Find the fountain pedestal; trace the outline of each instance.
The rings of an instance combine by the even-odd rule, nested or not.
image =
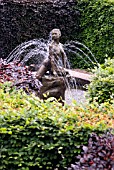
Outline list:
[[[42,86],[40,90],[40,97],[41,99],[45,99],[50,97],[54,97],[58,100],[59,98],[62,103],[62,100],[65,100],[65,91],[66,89],[64,79],[63,77],[48,76],[44,76],[43,78],[42,76]],[[43,95],[46,94],[45,96]]]

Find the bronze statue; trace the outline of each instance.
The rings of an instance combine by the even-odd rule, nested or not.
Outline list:
[[[51,32],[51,36],[52,40],[50,44],[49,45],[49,54],[48,58],[44,60],[41,66],[38,70],[36,74],[36,77],[39,79],[41,79],[46,72],[49,71],[53,74],[51,75],[56,75],[54,76],[60,75],[62,74],[62,70],[65,70],[62,68],[66,68],[66,65],[67,57],[64,51],[63,46],[59,41],[59,40],[61,36],[61,31],[58,29],[53,29]]]

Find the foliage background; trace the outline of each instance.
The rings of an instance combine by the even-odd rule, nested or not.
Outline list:
[[[114,54],[114,1],[112,0],[78,0],[78,8],[81,14],[80,29],[79,36],[78,34],[78,39],[88,47],[93,53],[99,63],[103,63],[105,59],[106,58],[111,57],[109,58],[113,58]],[[76,61],[74,58],[73,62],[73,66],[75,67],[79,67],[84,68],[82,67],[87,67],[86,63],[80,62],[80,59],[77,57]]]
[[[79,26],[79,21],[80,15],[79,11],[75,9],[76,4],[77,6],[77,1],[71,2],[61,1],[61,3],[55,3],[52,1],[48,0],[48,2],[44,0],[40,1],[33,1],[35,2],[29,0],[29,4],[26,0],[21,1],[21,0],[16,1],[12,0],[2,0],[2,3],[0,0],[0,28],[1,26],[0,33],[1,37],[0,46],[1,52],[0,57],[5,58],[6,58],[11,51],[17,46],[26,41],[28,41],[34,39],[39,39],[41,38],[48,39],[50,31],[54,28],[60,28],[60,29],[62,33],[62,38],[61,40],[63,44],[66,40],[68,40],[73,39],[74,35],[74,34],[78,34]]]

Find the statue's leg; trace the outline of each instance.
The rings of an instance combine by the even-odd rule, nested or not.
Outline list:
[[[42,64],[40,68],[38,70],[36,74],[36,78],[41,79],[50,68],[50,60],[49,59],[45,59]]]
[[[56,75],[57,77],[58,73],[58,65],[56,60],[55,62],[55,56],[53,54],[51,57],[51,68],[53,75]]]

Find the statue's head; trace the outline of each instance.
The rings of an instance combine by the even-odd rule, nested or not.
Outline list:
[[[51,32],[52,39],[58,38],[56,39],[60,38],[61,34],[61,33],[60,29],[53,29]]]

